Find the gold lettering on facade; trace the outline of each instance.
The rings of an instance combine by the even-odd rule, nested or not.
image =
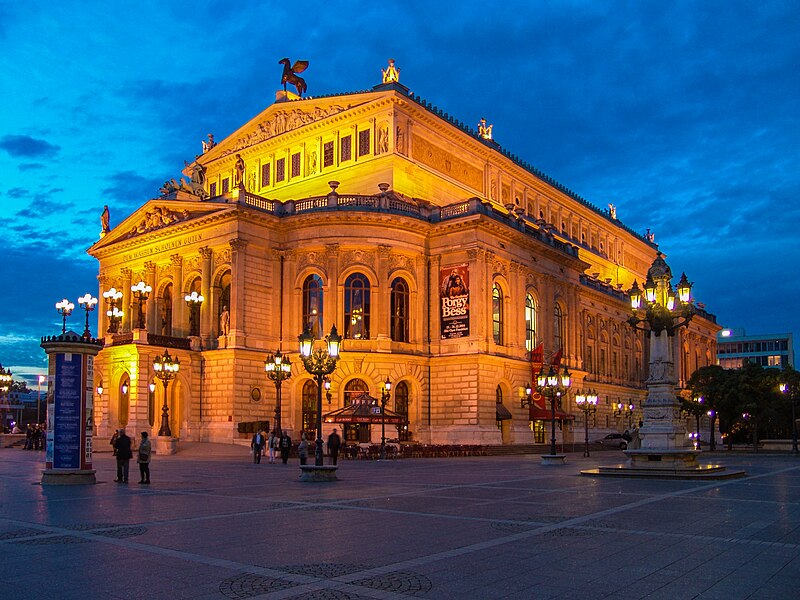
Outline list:
[[[185,238],[157,244],[149,245],[131,252],[122,256],[122,260],[126,263],[141,257],[160,253],[196,243],[202,240],[202,234],[194,234]]]

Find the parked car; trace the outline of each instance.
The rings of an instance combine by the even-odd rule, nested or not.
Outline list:
[[[631,439],[631,436],[627,433],[612,433],[607,435],[603,438],[594,441],[594,443],[607,446],[617,447],[622,450],[626,450]]]

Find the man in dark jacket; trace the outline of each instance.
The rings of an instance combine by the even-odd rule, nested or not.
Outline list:
[[[119,483],[128,483],[129,467],[129,462],[132,457],[132,446],[131,439],[125,433],[125,429],[120,429],[118,438],[113,445],[116,451],[117,467],[117,478],[114,480]]]
[[[285,430],[280,438],[280,452],[283,465],[288,463],[289,454],[291,449],[291,438]]]
[[[341,444],[341,439],[337,432],[335,427],[332,432],[329,436],[327,442],[328,451],[330,458],[331,464],[336,465],[339,451]]]

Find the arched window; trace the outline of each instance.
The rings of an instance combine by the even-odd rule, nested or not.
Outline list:
[[[316,439],[316,420],[317,398],[317,386],[315,380],[309,380],[304,383],[302,390],[302,430],[306,433],[306,437],[311,440]]]
[[[200,336],[200,302],[189,302],[189,336]],[[192,282],[187,291],[187,295],[195,292],[199,295],[201,292],[201,280],[198,276]]]
[[[346,424],[344,430],[345,442],[357,443],[370,441],[370,424]],[[349,406],[352,402],[353,398],[369,391],[367,383],[360,379],[353,379],[346,384],[344,390],[344,406]]]
[[[499,404],[503,404],[503,394],[501,386],[498,385],[496,388],[496,403]]]
[[[553,338],[554,348],[556,351],[561,350],[565,350],[564,345],[564,318],[562,309],[560,304],[557,302],[554,309],[554,329]]]
[[[303,327],[308,329],[316,339],[322,339],[323,323],[323,281],[319,275],[313,274],[307,277],[303,284]]]
[[[408,441],[410,438],[410,433],[408,428],[409,416],[409,388],[407,382],[400,382],[396,384],[394,393],[395,407],[395,412],[403,416],[405,421],[404,425],[398,425],[398,437],[400,441]]]
[[[164,289],[162,293],[161,312],[161,334],[165,336],[172,336],[172,328],[173,300],[172,298],[173,286],[170,282]]]
[[[526,331],[525,346],[527,351],[530,352],[535,348],[536,340],[536,327],[537,323],[536,302],[533,296],[529,293],[526,297],[525,314]]]
[[[503,343],[502,328],[503,330],[503,297],[502,292],[498,284],[494,283],[492,291],[492,313],[493,335],[494,343],[499,345]]]
[[[390,327],[392,340],[400,342],[409,342],[409,286],[403,278],[398,277],[394,279],[391,285],[391,299],[390,303],[391,315],[391,322]]]
[[[354,339],[369,339],[370,301],[370,285],[366,276],[360,273],[355,273],[346,278],[344,293],[344,320],[345,328],[344,337]]]

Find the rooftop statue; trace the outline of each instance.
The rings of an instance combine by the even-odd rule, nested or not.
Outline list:
[[[110,232],[110,217],[108,205],[104,205],[104,208],[101,215],[101,236],[105,235],[106,233]]]
[[[288,58],[284,58],[278,63],[284,65],[283,72],[281,79],[281,83],[286,91],[287,83],[293,84],[296,87],[298,95],[302,96],[306,92],[307,88],[305,80],[297,75],[297,73],[301,73],[308,67],[309,63],[308,61],[296,61],[290,68],[290,61]]]
[[[482,117],[478,125],[478,134],[484,139],[488,140],[492,140],[492,131],[493,125],[486,125],[486,119]]]
[[[395,59],[388,59],[388,66],[386,69],[382,69],[383,83],[399,82],[399,75],[400,69],[395,67]]]
[[[214,140],[214,135],[210,133],[208,135],[208,141],[203,140],[201,141],[203,150],[203,153],[205,153],[212,149],[216,144]]]

